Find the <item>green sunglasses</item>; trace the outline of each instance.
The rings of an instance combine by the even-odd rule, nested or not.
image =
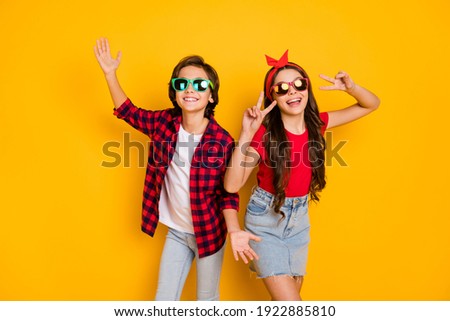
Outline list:
[[[213,90],[214,88],[213,84],[209,79],[197,78],[193,79],[181,78],[172,78],[171,81],[172,87],[177,91],[182,91],[186,90],[189,86],[189,84],[192,84],[193,89],[198,92],[203,92],[207,90],[209,85]]]

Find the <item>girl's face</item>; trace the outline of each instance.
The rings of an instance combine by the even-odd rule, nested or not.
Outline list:
[[[210,85],[204,92],[194,90],[192,83],[189,83],[186,89],[181,91],[176,91],[176,99],[177,103],[183,111],[188,112],[195,112],[204,111],[209,102],[213,102]],[[180,70],[178,78],[183,78],[192,79],[199,78],[208,79],[206,72],[201,68],[194,66],[186,66]]]
[[[297,79],[303,77],[297,70],[293,69],[285,69],[280,71],[277,75],[274,80],[274,85],[281,82],[290,83],[288,91],[285,95],[278,95],[273,90],[272,96],[277,102],[277,104],[283,114],[290,115],[299,115],[303,113],[306,107],[308,100],[308,89],[298,90],[293,86],[292,82]]]

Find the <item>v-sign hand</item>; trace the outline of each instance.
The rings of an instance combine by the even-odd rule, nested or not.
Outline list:
[[[321,86],[320,89],[323,90],[339,90],[346,91],[348,92],[352,90],[355,85],[353,81],[347,73],[343,71],[339,71],[335,78],[334,78],[321,74],[320,77],[325,80],[333,84],[334,85],[326,86]]]
[[[244,113],[242,127],[243,132],[247,132],[252,137],[260,127],[265,116],[276,106],[277,102],[273,101],[268,107],[262,110],[261,109],[262,104],[264,99],[264,92],[261,92],[258,100],[256,105],[252,107],[247,109]]]

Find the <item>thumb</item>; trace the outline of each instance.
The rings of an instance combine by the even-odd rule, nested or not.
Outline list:
[[[253,234],[250,234],[249,239],[254,241],[259,242],[261,241],[261,238]]]

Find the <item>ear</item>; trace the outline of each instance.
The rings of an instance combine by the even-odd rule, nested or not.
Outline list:
[[[210,103],[214,103],[214,98],[213,100],[212,96],[210,96],[209,99],[208,99]]]

